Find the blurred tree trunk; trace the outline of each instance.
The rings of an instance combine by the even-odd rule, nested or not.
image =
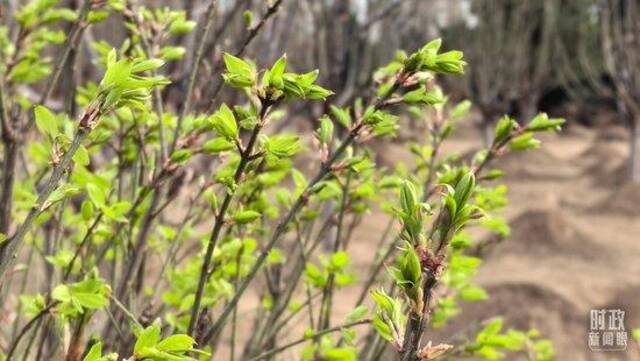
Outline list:
[[[522,123],[529,121],[537,112],[540,99],[546,89],[550,88],[553,82],[552,51],[553,41],[558,23],[558,15],[561,2],[553,0],[527,1],[511,0],[478,0],[471,2],[470,13],[444,29],[444,36],[452,46],[462,49],[468,62],[473,65],[467,69],[467,74],[459,80],[463,94],[479,107],[483,116],[481,128],[485,142],[490,139],[493,124],[501,115],[511,115]]]
[[[630,180],[635,183],[640,183],[640,116],[636,116],[629,119],[630,136],[629,139],[629,170]]]
[[[640,183],[640,152],[639,145],[640,133],[638,121],[640,117],[640,11],[638,0],[609,0],[601,13],[602,51],[604,55],[605,65],[613,83],[620,113],[627,116],[629,127],[629,166],[630,182]]]
[[[482,135],[483,145],[488,148],[493,140],[494,132],[494,123],[500,115],[496,111],[491,109],[491,107],[479,105],[480,112],[482,117],[478,125],[481,131]]]

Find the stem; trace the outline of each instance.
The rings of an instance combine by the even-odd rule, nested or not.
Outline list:
[[[335,272],[332,272],[329,276],[327,284],[322,297],[319,325],[319,328],[328,328],[330,324],[330,317],[332,305],[335,280]],[[351,181],[352,173],[349,172],[344,186],[336,229],[336,234],[334,242],[333,252],[335,253],[339,251],[341,247],[341,240],[344,221],[349,195],[349,186]]]
[[[13,236],[0,246],[0,282],[2,282],[6,271],[15,258],[17,249],[21,244],[25,236],[36,218],[42,211],[41,207],[51,194],[56,188],[65,171],[71,162],[74,155],[87,135],[89,130],[79,127],[68,150],[62,159],[54,168],[51,176],[43,189],[39,195],[36,204],[32,207],[23,223],[18,228]]]
[[[355,305],[356,307],[362,304],[365,298],[368,293],[369,289],[375,281],[377,276],[384,266],[385,261],[393,254],[397,240],[397,237],[389,246],[382,257],[380,257],[377,263],[371,267],[368,278],[363,287],[357,301]],[[394,220],[395,219],[391,218],[387,225],[382,237],[379,242],[377,249],[380,249],[384,243],[389,233],[393,227]]]
[[[312,340],[313,338],[336,332],[341,330],[359,325],[371,323],[371,319],[365,319],[357,321],[326,329],[319,331],[314,334],[312,338],[306,337],[301,338],[274,349],[265,352],[253,358],[249,359],[249,361],[256,361],[270,357],[290,348],[302,343]]]
[[[155,111],[158,117],[158,131],[160,150],[160,159],[159,164],[163,164],[167,158],[167,154],[166,143],[163,120],[163,114],[164,114],[161,91],[158,87],[154,87],[152,103]],[[138,34],[140,37],[142,48],[147,57],[152,57],[156,54],[152,54],[152,45],[147,37],[137,16],[133,15],[135,13],[132,9],[130,13],[124,11],[124,16],[134,23],[138,29]],[[155,71],[150,71],[152,77],[157,75]],[[132,3],[127,5],[133,7]]]
[[[0,233],[7,233],[10,221],[16,159],[18,155],[18,143],[8,118],[6,105],[4,99],[4,91],[1,78],[0,81],[0,120],[2,124],[2,135],[5,148],[5,155],[2,184],[2,193],[0,197],[0,209],[3,213],[0,217]],[[92,4],[92,0],[85,0],[74,28],[69,36],[45,89],[38,104],[44,104],[51,95],[59,80],[64,67],[73,49],[77,47],[86,24],[86,20]],[[0,283],[2,283],[5,273],[15,255],[13,254],[36,216],[35,209],[32,209],[22,226],[18,228],[15,235],[9,240],[0,246]],[[79,129],[70,148],[71,156],[63,158],[67,160],[67,164],[60,168],[60,173],[52,188],[56,185],[80,143],[86,134]],[[25,133],[34,126],[35,120],[35,115],[32,111],[23,133]],[[46,195],[43,201],[48,197],[53,188],[49,189],[51,182],[56,174],[55,170],[44,192],[40,196]],[[75,142],[78,135],[82,135],[77,144]],[[42,196],[37,200],[40,205]]]
[[[17,336],[12,343],[7,354],[7,361],[10,361],[21,340],[36,322],[44,316],[48,314],[51,309],[59,303],[57,302],[53,302],[48,305],[44,308],[29,321],[21,330]]]
[[[187,333],[192,336],[198,322],[201,303],[205,284],[208,278],[209,270],[214,251],[221,231],[224,224],[226,213],[236,190],[232,191],[227,191],[222,204],[216,216],[209,240],[205,256],[203,260],[193,306],[191,312],[191,317]],[[241,179],[246,167],[250,162],[254,146],[256,142],[270,104],[266,102],[262,106],[261,113],[259,117],[258,123],[254,128],[246,148],[240,152],[241,159],[234,175],[234,182],[238,183]]]
[[[200,65],[201,64],[207,39],[213,23],[215,15],[215,11],[217,0],[211,0],[207,9],[206,18],[202,31],[196,54],[193,60],[189,74],[187,88],[184,100],[185,101],[174,131],[174,135],[170,149],[170,153],[175,149],[179,135],[182,129],[182,124],[186,116],[191,110],[193,93]]]
[[[423,332],[429,317],[429,305],[432,298],[432,291],[438,281],[435,276],[430,270],[425,270],[423,273],[423,279],[422,284],[424,304],[423,306],[423,310],[419,313],[414,310],[411,311],[409,317],[406,327],[405,335],[403,343],[402,361],[418,361],[417,352],[420,346],[420,343]]]
[[[64,272],[63,277],[63,281],[66,281],[70,275],[73,269],[74,264],[76,260],[79,256],[82,250],[85,246],[91,237],[90,237],[93,233],[97,227],[102,218],[103,214],[102,211],[96,218],[92,224],[87,231],[81,242],[78,246],[69,264]]]
[[[0,122],[2,134],[2,141],[4,149],[4,157],[2,177],[1,183],[2,187],[0,195],[0,233],[7,234],[11,217],[12,205],[12,190],[15,173],[15,167],[17,156],[17,145],[15,132],[11,124],[5,102],[5,97],[4,82],[0,78]]]
[[[110,294],[110,298],[116,306],[116,307],[120,309],[124,315],[125,315],[135,324],[140,328],[144,328],[133,314],[116,298],[111,295]]]

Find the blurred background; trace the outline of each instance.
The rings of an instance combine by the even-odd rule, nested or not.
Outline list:
[[[461,315],[432,337],[446,340],[474,322],[503,314],[509,327],[536,328],[554,341],[559,360],[640,360],[637,344],[630,341],[627,353],[593,353],[587,348],[590,309],[619,308],[626,311],[625,325],[628,332],[640,326],[640,177],[640,3],[631,0],[218,0],[215,26],[206,44],[202,71],[196,89],[195,109],[203,111],[234,100],[236,94],[221,87],[222,52],[241,53],[262,65],[271,63],[286,52],[291,66],[297,70],[320,69],[319,83],[335,92],[331,103],[349,105],[358,96],[371,95],[374,70],[390,61],[398,48],[412,51],[433,38],[442,37],[445,50],[462,49],[469,64],[465,76],[444,78],[440,84],[453,100],[469,99],[474,105],[471,117],[460,124],[461,128],[447,149],[464,155],[488,142],[494,122],[506,114],[524,122],[540,111],[568,119],[562,133],[545,138],[545,147],[525,155],[508,156],[499,165],[506,171],[510,202],[505,213],[511,224],[511,236],[488,249],[477,281],[489,291],[490,300],[462,308]],[[117,47],[127,36],[121,19],[112,19],[89,29],[77,55],[80,66],[70,69],[52,104],[62,106],[69,86],[99,77],[90,60],[100,57],[90,41],[100,38]],[[315,130],[317,118],[326,110],[321,105],[299,102],[285,117],[279,126],[305,131]],[[375,212],[359,227],[353,247],[360,248],[353,262],[365,271],[371,260],[371,235],[384,232]],[[172,65],[168,71],[174,83],[162,95],[179,110],[193,53],[187,52],[184,61]],[[410,157],[404,143],[416,135],[410,130],[402,130],[397,139],[376,145],[380,151],[379,163],[390,165]],[[209,0],[148,1],[138,4],[186,9],[190,18],[202,22]],[[246,24],[256,24],[269,17],[254,40]],[[20,1],[3,0],[4,12],[17,7]],[[190,48],[196,33],[176,40]],[[337,302],[348,310],[352,302]],[[77,7],[81,1],[66,2]]]

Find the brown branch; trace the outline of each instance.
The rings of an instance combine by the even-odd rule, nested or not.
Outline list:
[[[266,351],[259,355],[248,360],[250,361],[256,361],[268,358],[281,352],[297,345],[313,339],[308,337],[303,337],[301,338],[274,349]],[[318,337],[328,334],[336,332],[341,331],[345,329],[359,325],[372,323],[370,319],[361,320],[349,323],[315,332],[313,336]]]
[[[20,225],[13,236],[0,246],[0,284],[4,279],[4,274],[16,256],[16,252],[37,216],[43,211],[42,206],[56,188],[59,182],[81,144],[88,134],[88,130],[84,128],[78,128],[69,148],[59,163],[54,168],[51,176],[37,198],[36,204],[32,207],[23,223]]]
[[[209,269],[215,248],[223,226],[225,221],[225,217],[235,192],[233,191],[227,191],[224,199],[216,216],[209,240],[205,256],[203,260],[193,306],[191,312],[191,316],[187,334],[192,335],[197,326],[199,319],[200,306],[204,290],[204,287],[210,273]],[[234,182],[238,183],[243,175],[247,166],[251,161],[254,146],[264,123],[270,105],[268,101],[263,101],[262,107],[257,124],[253,130],[247,146],[240,153],[241,159],[234,175]]]
[[[188,79],[187,89],[184,99],[184,104],[176,125],[174,132],[172,144],[170,148],[170,153],[175,149],[182,127],[183,121],[187,114],[191,111],[192,99],[199,68],[202,61],[203,56],[207,39],[214,21],[216,9],[217,0],[211,0],[208,7],[205,21],[198,44],[195,56],[192,63]]]

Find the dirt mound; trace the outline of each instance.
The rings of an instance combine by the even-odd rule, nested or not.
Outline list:
[[[575,162],[584,168],[582,175],[590,179],[592,184],[599,187],[609,187],[618,186],[625,183],[627,179],[626,159],[627,155],[622,152],[619,144],[608,141],[596,141],[585,150],[578,155]]]
[[[640,184],[626,183],[612,192],[612,194],[603,201],[599,206],[594,208],[595,211],[599,211],[621,213],[632,215],[640,215]]]
[[[611,141],[626,141],[628,138],[628,128],[621,126],[607,125],[609,126],[602,127],[596,130],[596,141],[610,142]]]
[[[442,341],[449,339],[445,336],[467,331],[473,333],[482,328],[481,324],[488,319],[500,315],[504,320],[504,330],[511,328],[522,330],[538,329],[544,337],[549,338],[553,341],[558,360],[590,360],[586,346],[588,327],[588,313],[580,311],[570,300],[548,288],[530,283],[504,283],[485,287],[490,297],[487,301],[474,303],[465,303],[462,313],[454,318],[442,330],[438,330],[437,335],[443,335]],[[478,325],[473,327],[469,325]]]
[[[555,171],[563,168],[563,161],[544,148],[533,150],[525,153],[519,152],[511,152],[493,162],[493,165],[504,171],[507,179],[517,180],[518,179],[541,180],[546,179],[546,180],[562,178],[562,173]]]
[[[632,330],[640,327],[640,310],[638,307],[638,299],[640,299],[640,285],[636,285],[623,290],[613,295],[612,299],[607,303],[593,308],[600,310],[604,309],[609,310],[620,310],[624,311],[624,325],[627,332],[628,340],[628,344],[627,351],[616,353],[623,360],[640,360],[640,348],[638,348],[636,342],[631,339],[632,335],[631,334]]]
[[[580,153],[576,161],[593,165],[594,164],[613,163],[618,162],[627,156],[620,151],[619,143],[616,143],[608,141],[600,141],[596,140],[588,147]]]
[[[591,261],[602,258],[603,254],[609,253],[594,242],[590,237],[578,230],[576,226],[567,221],[563,214],[558,211],[548,210],[527,210],[511,222],[512,234],[508,239],[496,246],[494,251],[489,254],[490,257],[498,257],[502,254],[521,254],[527,257],[569,256],[573,258]]]
[[[590,182],[594,187],[608,188],[623,186],[629,179],[627,163],[621,164],[614,164],[603,162],[602,163],[587,167],[583,173],[584,176],[590,178]]]
[[[620,309],[625,311],[625,325],[628,330],[640,327],[640,310],[637,306],[640,298],[640,284],[620,291],[618,293],[614,294],[611,300],[597,308],[600,309]]]

